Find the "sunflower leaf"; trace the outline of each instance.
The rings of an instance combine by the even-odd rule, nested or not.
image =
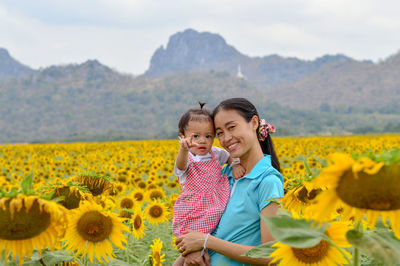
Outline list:
[[[362,232],[353,229],[348,231],[346,235],[348,242],[354,245],[354,247],[358,248],[368,256],[373,258],[385,265],[396,265],[400,260],[400,241],[393,236],[393,233],[386,231],[381,230],[377,231],[370,231]]]
[[[46,266],[47,265],[53,265],[74,260],[74,257],[70,255],[65,251],[64,250],[52,251],[46,250],[42,255],[42,259]]]
[[[276,241],[272,241],[272,242],[265,243],[254,248],[253,248],[242,255],[243,256],[255,258],[270,258],[270,254],[277,248],[272,247],[273,244],[277,242]]]
[[[294,219],[288,216],[268,217],[262,216],[266,223],[273,237],[278,241],[287,245],[297,248],[305,248],[312,247],[316,245],[322,240],[330,240],[324,233],[325,229],[323,227],[319,228],[312,227],[312,223],[310,220],[309,222],[301,219]]]

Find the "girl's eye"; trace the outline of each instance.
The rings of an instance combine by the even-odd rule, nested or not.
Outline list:
[[[195,135],[192,137],[197,138],[199,137],[199,135]]]
[[[213,137],[211,135],[207,135],[206,138],[209,139]]]

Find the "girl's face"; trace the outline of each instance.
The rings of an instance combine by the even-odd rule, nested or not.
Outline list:
[[[193,135],[192,141],[198,144],[200,147],[194,147],[190,148],[190,153],[197,155],[204,155],[208,153],[211,149],[214,141],[214,130],[213,123],[209,121],[189,121],[189,122],[185,129],[185,138],[191,137],[192,133]]]
[[[250,122],[248,122],[235,110],[224,110],[222,109],[216,114],[214,118],[216,134],[222,147],[223,147],[230,153],[232,157],[236,158],[240,158],[248,153],[255,144],[259,145],[257,138],[256,131],[258,124],[258,117],[254,116]]]

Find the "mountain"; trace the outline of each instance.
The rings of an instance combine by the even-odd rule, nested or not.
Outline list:
[[[192,29],[188,29],[182,32],[179,32],[171,36],[166,48],[162,46],[156,50],[151,59],[150,66],[144,75],[153,76],[159,76],[179,71],[201,71],[208,70],[227,71],[233,74],[237,74],[239,66],[246,78],[259,87],[265,89],[272,88],[278,85],[294,82],[299,80],[323,66],[331,63],[351,60],[347,57],[342,55],[337,55],[333,56],[327,55],[312,61],[307,61],[294,58],[285,58],[278,55],[273,55],[262,57],[250,57],[240,53],[232,46],[228,45],[224,39],[220,35],[207,32],[198,32]]]
[[[95,60],[89,60],[83,63],[54,66],[34,70],[17,62],[4,49],[0,50],[0,143],[17,142],[92,141],[134,139],[149,139],[176,138],[178,119],[186,110],[197,106],[197,100],[207,102],[206,108],[212,109],[221,100],[232,97],[246,97],[257,106],[260,115],[278,128],[277,135],[335,134],[400,132],[399,84],[400,52],[379,63],[355,60],[343,55],[328,55],[309,61],[272,55],[252,58],[242,54],[226,43],[221,36],[209,33],[199,33],[191,29],[171,36],[167,47],[158,49],[153,56],[150,68],[144,75],[138,76],[122,74]],[[244,76],[237,76],[239,65]]]
[[[371,111],[379,109],[400,110],[400,74],[400,52],[384,61],[376,64],[371,61],[358,61],[344,55],[325,55],[314,60],[303,60],[296,58],[287,58],[276,55],[272,55],[261,57],[251,57],[244,55],[228,44],[220,35],[189,29],[171,36],[166,48],[161,47],[153,54],[149,70],[144,74],[150,77],[158,77],[181,71],[199,72],[204,71],[226,71],[233,75],[244,76],[248,82],[254,85],[272,101],[294,108],[301,108],[318,110],[323,104],[340,110],[352,107]]]
[[[20,77],[34,72],[34,70],[24,65],[23,65],[11,57],[9,53],[6,49],[2,48],[0,48],[0,78]]]
[[[381,109],[385,109],[400,112],[400,77],[398,74],[400,70],[400,53],[391,57],[386,60],[376,64],[369,62],[350,60],[340,62],[336,62],[322,67],[313,73],[294,83],[276,87],[275,89],[269,91],[270,98],[281,104],[297,108],[317,109],[322,105],[328,105],[337,109],[353,107],[371,111]]]
[[[183,70],[187,71],[198,70],[209,70],[213,69],[220,70],[229,70],[223,67],[226,61],[239,61],[246,58],[246,56],[242,55],[233,47],[227,44],[225,40],[219,35],[206,32],[200,33],[192,29],[188,29],[181,33],[177,33],[171,36],[165,50],[163,46],[157,49],[151,59],[149,70],[144,74],[151,76],[158,76]],[[234,66],[236,69],[237,65]]]

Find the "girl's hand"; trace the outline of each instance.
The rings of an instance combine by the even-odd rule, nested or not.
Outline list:
[[[205,240],[206,234],[192,230],[186,230],[181,237],[177,238],[175,242],[179,251],[182,253],[182,256],[186,256],[186,255],[195,251],[198,251],[203,249],[204,242]]]
[[[187,151],[191,148],[194,147],[198,147],[199,145],[193,141],[194,135],[196,134],[192,133],[189,138],[185,138],[182,136],[178,136],[180,143],[181,149],[183,149]]]
[[[232,166],[232,173],[235,180],[237,180],[243,177],[244,176],[246,171],[244,167],[240,164],[236,164]]]

